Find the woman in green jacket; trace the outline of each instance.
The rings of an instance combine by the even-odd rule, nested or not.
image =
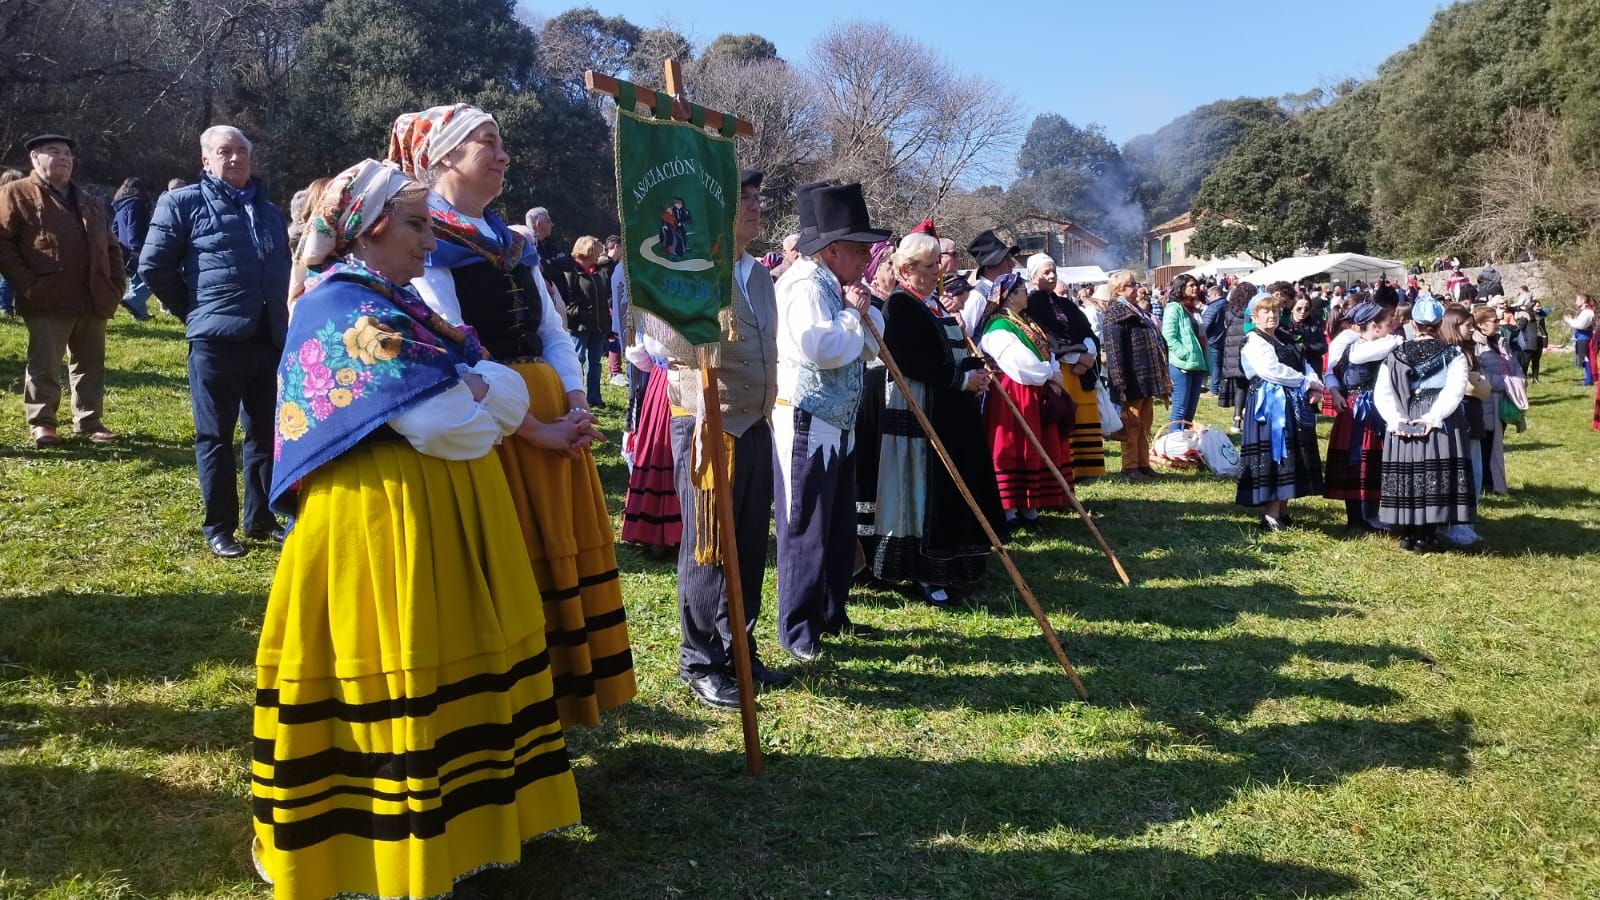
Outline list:
[[[1200,394],[1209,372],[1209,363],[1205,347],[1200,335],[1199,319],[1203,305],[1203,288],[1195,278],[1187,274],[1177,276],[1170,286],[1162,320],[1162,335],[1167,348],[1167,360],[1172,389],[1168,432],[1182,430],[1183,423],[1192,421],[1196,411]]]

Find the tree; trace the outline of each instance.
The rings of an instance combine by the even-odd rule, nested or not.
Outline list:
[[[1194,200],[1198,228],[1188,247],[1194,253],[1211,257],[1244,252],[1266,263],[1290,256],[1302,247],[1325,248],[1331,251],[1356,249],[1362,226],[1361,215],[1347,203],[1347,189],[1333,161],[1315,150],[1303,134],[1291,124],[1257,128],[1204,181]]]
[[[688,37],[669,27],[661,27],[643,31],[628,57],[627,64],[629,78],[636,83],[655,89],[665,89],[663,61],[669,59],[685,64],[693,60],[693,45]]]
[[[753,33],[736,35],[725,33],[716,37],[702,53],[702,59],[723,61],[724,60],[747,63],[779,59],[777,49],[772,42],[761,36]]]
[[[1152,134],[1133,138],[1123,147],[1123,154],[1135,177],[1134,198],[1146,209],[1148,226],[1165,221],[1189,210],[1201,183],[1219,162],[1243,142],[1247,135],[1261,125],[1283,123],[1288,117],[1276,99],[1240,98],[1207,104],[1177,118]]]
[[[605,121],[585,102],[539,78],[537,38],[514,18],[511,0],[462,0],[455,16],[439,17],[433,0],[331,0],[319,22],[306,32],[294,81],[295,111],[285,127],[293,130],[294,141],[282,140],[283,171],[295,186],[334,173],[364,156],[383,156],[392,123],[398,114],[442,103],[470,102],[496,116],[513,163],[500,205],[514,222],[522,210],[536,204],[550,207],[561,226],[581,234],[602,231],[614,223],[614,184]]]
[[[1035,211],[1071,220],[1113,242],[1113,263],[1137,254],[1145,225],[1143,208],[1131,200],[1132,177],[1118,147],[1107,139],[1100,125],[1080,127],[1054,113],[1037,116],[1028,131],[1018,155],[1017,167],[1020,177],[1011,187]]]
[[[805,76],[781,60],[772,58],[744,61],[729,54],[712,54],[709,50],[686,71],[691,99],[696,103],[737,115],[753,124],[756,136],[735,142],[740,165],[764,172],[763,193],[777,201],[763,218],[769,230],[790,230],[794,186],[811,179],[823,162],[825,147],[822,137],[822,114]]]
[[[1001,172],[1020,134],[1012,98],[985,78],[958,76],[937,52],[879,22],[838,23],[821,34],[811,49],[810,71],[820,95],[830,157],[823,174],[846,181],[860,181],[878,220],[902,228],[938,214],[941,204],[964,183],[978,182]]]
[[[628,67],[629,58],[644,32],[622,16],[604,17],[592,7],[570,9],[548,20],[538,36],[538,63],[547,77],[557,82],[575,99],[590,100],[583,85],[583,71],[590,70],[613,76],[622,76]]]

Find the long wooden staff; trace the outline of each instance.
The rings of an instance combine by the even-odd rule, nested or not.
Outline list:
[[[881,335],[868,314],[862,314],[861,320],[878,345],[878,356],[900,390],[906,402],[975,518],[983,529],[992,547],[998,555],[1017,589],[1032,613],[1046,641],[1071,682],[1079,698],[1087,701],[1087,693],[1074,667],[1065,654],[1057,636],[1042,607],[1027,585],[988,519],[969,489],[932,424],[911,393],[907,381],[885,345]]]
[[[1130,585],[1130,579],[1116,555],[1093,522],[1091,516],[1076,496],[1069,482],[1046,451],[1036,433],[1031,429],[1017,404],[995,379],[990,382],[990,391],[1000,396],[1010,410],[1024,435],[1062,488],[1068,501],[1083,521],[1105,556],[1111,563],[1122,584]],[[999,374],[996,368],[992,366],[963,328],[963,337],[971,353],[985,364],[992,376]]]

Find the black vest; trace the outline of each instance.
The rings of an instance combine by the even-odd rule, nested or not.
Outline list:
[[[539,330],[543,312],[543,303],[529,266],[519,265],[509,273],[502,272],[489,262],[485,261],[451,269],[464,323],[475,328],[484,347],[493,359],[500,362],[511,362],[522,358],[542,356],[544,348]]]

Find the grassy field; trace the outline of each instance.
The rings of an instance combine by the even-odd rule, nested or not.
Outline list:
[[[569,733],[583,804],[584,828],[531,846],[522,866],[492,881],[503,897],[1600,897],[1600,435],[1589,431],[1590,393],[1578,387],[1569,357],[1550,355],[1525,434],[1512,436],[1506,462],[1513,495],[1485,502],[1486,552],[1410,557],[1385,540],[1339,541],[1343,509],[1326,500],[1297,503],[1295,532],[1261,538],[1232,499],[1231,483],[1185,474],[1138,486],[1105,479],[1081,493],[1137,583],[1119,588],[1079,522],[1058,517],[1014,550],[1091,693],[1080,704],[997,565],[974,605],[939,612],[891,592],[862,592],[852,614],[887,633],[832,645],[796,688],[761,698],[766,777],[743,776],[737,717],[698,708],[674,679],[677,634],[672,567],[620,548],[641,696],[594,731]],[[112,324],[107,423],[128,438],[110,449],[74,439],[55,452],[29,448],[19,410],[24,329],[0,322],[0,719],[0,897],[266,897],[248,864],[248,764],[253,649],[276,554],[261,546],[240,562],[217,561],[201,545],[181,335],[172,320],[142,326],[120,319]],[[769,663],[788,662],[774,644],[770,577],[759,637]],[[612,444],[601,470],[617,510],[624,477]]]

